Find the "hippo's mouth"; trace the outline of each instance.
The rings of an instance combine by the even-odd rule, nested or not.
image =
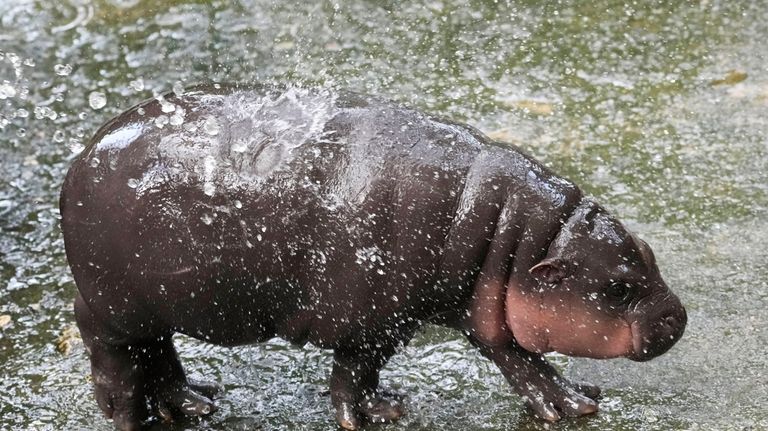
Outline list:
[[[627,356],[628,359],[635,361],[642,362],[647,361],[653,358],[653,356],[648,355],[648,350],[643,346],[649,343],[648,339],[643,337],[641,327],[637,321],[633,321],[630,326],[633,348],[632,353]]]
[[[683,311],[682,318],[678,318],[669,316],[662,318],[655,322],[643,324],[637,321],[631,322],[630,326],[633,348],[633,352],[627,358],[634,361],[643,362],[650,360],[666,352],[682,337],[686,323],[686,317]]]

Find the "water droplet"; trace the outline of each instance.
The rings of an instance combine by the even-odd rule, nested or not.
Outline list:
[[[34,114],[36,119],[42,119],[46,118],[54,120],[58,117],[58,114],[51,108],[47,106],[36,106],[34,109]]]
[[[169,123],[169,119],[168,116],[162,115],[161,115],[156,118],[155,118],[154,122],[155,126],[162,129],[165,125]]]
[[[90,160],[89,165],[94,168],[98,167],[99,163],[100,165],[100,160],[97,158],[95,157]]]
[[[138,179],[132,178],[127,181],[128,188],[129,187],[133,189],[137,188],[139,186],[140,182]]]
[[[206,118],[203,124],[203,130],[208,134],[212,136],[216,136],[220,131],[220,127],[216,118],[210,116]]]
[[[235,207],[235,208],[239,209],[243,206],[241,201],[239,200],[235,200],[233,203]]]
[[[129,85],[134,91],[138,92],[143,91],[145,87],[144,82],[142,78],[138,78],[135,80],[129,81]]]
[[[231,149],[232,151],[237,153],[241,153],[246,151],[248,147],[248,143],[244,140],[240,140],[232,144]]]
[[[52,138],[54,142],[59,143],[63,142],[65,138],[64,132],[62,130],[58,130],[53,134],[53,138]]]
[[[29,116],[29,112],[26,109],[20,108],[16,110],[15,115],[18,118],[26,118]]]
[[[182,95],[184,91],[184,85],[182,82],[178,81],[173,84],[172,91],[177,95]]]
[[[201,219],[202,222],[207,225],[211,225],[213,222],[213,217],[210,215],[206,213],[207,214],[203,214],[200,219]]]
[[[261,234],[257,234],[256,238],[258,241],[262,241],[262,236]]]
[[[181,125],[184,121],[184,119],[183,115],[180,115],[176,113],[170,117],[169,123],[173,126],[177,126]]]
[[[19,128],[16,133],[17,137],[22,138],[24,138],[26,135],[26,129],[22,128]]]
[[[97,110],[102,108],[106,105],[107,101],[106,96],[104,93],[98,91],[94,91],[89,94],[88,99],[89,104],[91,108]]]
[[[82,112],[78,114],[78,118],[81,120],[85,120],[87,118],[87,114],[86,112]]]
[[[13,97],[16,95],[16,89],[11,84],[6,81],[4,83],[0,84],[0,100],[1,100]]]
[[[175,111],[176,107],[174,104],[167,101],[161,97],[157,99],[161,106],[161,111],[164,113],[170,113]]]
[[[71,152],[76,154],[82,152],[84,149],[84,145],[78,140],[74,138],[70,138],[67,144],[67,146],[70,150]]]
[[[61,76],[68,76],[72,71],[72,66],[69,64],[56,64],[54,67],[54,71],[56,75]]]
[[[214,196],[216,188],[216,187],[213,182],[208,182],[204,183],[203,188],[204,193],[208,196]]]

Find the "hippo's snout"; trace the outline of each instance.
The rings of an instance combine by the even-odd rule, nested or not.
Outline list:
[[[680,301],[675,295],[671,293],[660,298],[652,298],[643,304],[639,304],[633,314],[631,324],[634,351],[628,358],[637,361],[646,361],[654,358],[668,351],[683,335],[687,322],[687,313]]]

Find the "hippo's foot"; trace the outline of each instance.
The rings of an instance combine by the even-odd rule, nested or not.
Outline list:
[[[139,359],[145,375],[145,392],[154,415],[166,422],[171,422],[175,419],[187,416],[195,417],[208,415],[218,410],[211,399],[222,389],[214,383],[192,381],[187,379],[170,337],[167,336],[143,348]]]
[[[94,318],[79,296],[75,305],[76,319],[90,358],[96,400],[100,408],[108,418],[112,418],[116,427],[121,430],[139,430],[152,413],[162,420],[169,420],[180,415],[193,416],[203,416],[216,410],[211,398],[219,390],[217,385],[188,382],[169,334],[154,340],[129,340],[124,336],[116,335],[107,327]],[[147,406],[153,407],[151,413]]]
[[[176,419],[186,416],[204,416],[215,412],[217,409],[212,400],[220,389],[217,385],[209,383],[197,383],[189,382],[188,384],[175,387],[171,389],[160,389],[153,393],[148,394],[154,415],[165,422],[172,422]]]
[[[340,427],[347,430],[359,430],[365,422],[374,423],[392,422],[404,415],[404,408],[399,397],[390,393],[378,390],[379,378],[379,371],[394,352],[396,347],[395,343],[383,343],[384,337],[379,337],[379,349],[370,351],[368,347],[362,347],[352,350],[346,350],[336,349],[334,356],[334,363],[330,383],[332,403],[336,410],[336,419]],[[375,343],[371,342],[368,346]]]
[[[577,417],[591,414],[597,412],[598,406],[597,399],[601,390],[596,386],[584,384],[573,384],[559,377],[546,382],[539,387],[527,386],[522,394],[526,404],[537,416],[545,420],[554,422],[564,417]]]
[[[360,403],[359,410],[368,421],[374,423],[387,423],[396,421],[406,413],[400,396],[387,392],[383,391],[378,394],[366,398]]]
[[[217,410],[211,398],[220,390],[216,384],[191,382],[186,379],[171,342],[159,341],[158,342],[134,344],[125,346],[109,346],[92,343],[91,356],[97,402],[107,416],[112,418],[117,428],[121,430],[138,430],[151,415],[165,422],[171,422],[182,417],[189,416],[195,417],[207,415]]]
[[[354,404],[350,402],[342,402],[338,405],[336,413],[336,420],[341,427],[347,430],[359,430],[364,422],[375,423],[387,423],[396,421],[406,413],[403,405],[399,396],[383,392],[377,394],[364,397],[364,399],[358,403]]]

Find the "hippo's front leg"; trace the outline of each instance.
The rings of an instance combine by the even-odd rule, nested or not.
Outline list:
[[[565,416],[576,417],[595,413],[598,409],[598,404],[595,400],[601,394],[597,386],[575,384],[571,383],[561,376],[557,371],[542,355],[530,352],[524,349],[514,340],[501,346],[488,346],[470,337],[470,341],[480,349],[481,353],[495,363],[500,369],[507,380],[530,408],[541,418],[550,421],[556,421]]]

